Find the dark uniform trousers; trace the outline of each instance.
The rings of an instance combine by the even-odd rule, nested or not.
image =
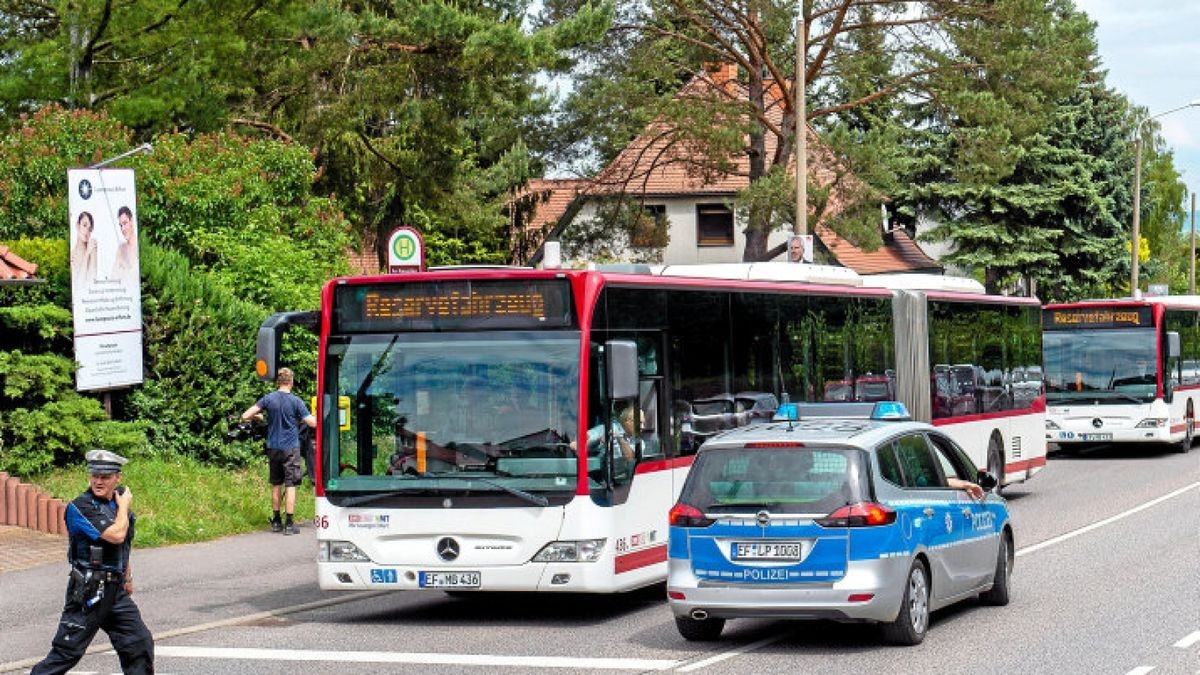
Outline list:
[[[45,659],[32,669],[31,675],[65,674],[80,661],[98,630],[104,630],[118,655],[123,674],[153,674],[153,638],[143,621],[136,605],[126,592],[119,576],[114,574],[105,584],[105,591],[101,600],[85,611],[81,603],[73,598],[74,578],[68,585],[65,604],[51,650]]]

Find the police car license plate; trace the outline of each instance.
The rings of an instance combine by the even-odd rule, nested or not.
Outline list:
[[[733,558],[740,560],[781,560],[800,561],[803,556],[803,542],[734,542],[733,547]]]
[[[419,586],[423,588],[479,588],[481,584],[481,576],[479,571],[445,572],[421,571],[419,575]]]
[[[1081,435],[1082,440],[1087,441],[1109,441],[1113,439],[1113,433],[1086,433]]]

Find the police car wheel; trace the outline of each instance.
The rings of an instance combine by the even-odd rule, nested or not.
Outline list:
[[[980,595],[980,600],[984,605],[1001,606],[1009,605],[1010,597],[1010,582],[1014,559],[1012,547],[1007,532],[1001,536],[992,588]]]
[[[678,631],[682,637],[689,641],[712,641],[718,639],[724,627],[725,619],[709,618],[698,620],[687,617],[676,616],[675,621]]]
[[[908,576],[900,610],[895,620],[882,625],[883,640],[893,644],[912,646],[922,643],[928,629],[930,616],[929,595],[929,576],[924,564],[919,560],[914,560]]]

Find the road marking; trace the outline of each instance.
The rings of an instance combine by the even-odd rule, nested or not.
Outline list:
[[[703,660],[676,669],[676,672],[691,672],[741,655],[748,652],[756,650],[775,642],[790,634],[791,633],[785,633],[748,644],[736,649],[721,653]]]
[[[1021,549],[1015,552],[1015,556],[1022,556],[1049,547],[1099,528],[1113,523],[1194,489],[1200,487],[1200,482],[1196,482],[1133,508],[1097,522]]]
[[[342,597],[334,597],[236,617],[166,631],[154,632],[153,637],[155,641],[206,631],[211,629],[237,625],[249,622],[313,609],[317,609],[380,596],[393,592],[381,590],[375,591],[355,592]],[[36,657],[19,661],[0,663],[0,673],[32,667],[41,661],[43,657]],[[100,653],[116,654],[108,644],[90,646],[85,652],[85,655]]]
[[[1187,649],[1200,641],[1200,631],[1195,631],[1177,642],[1172,646],[1182,649]]]
[[[667,670],[681,663],[677,660],[665,659],[607,658],[488,655],[479,654],[415,653],[392,652],[239,648],[199,647],[195,646],[155,646],[156,657],[274,661],[291,661],[349,663],[372,663],[471,666],[492,666],[538,668],[555,668],[619,670]]]
[[[1145,675],[1150,672],[1154,670],[1157,666],[1142,666],[1129,671],[1125,675]]]

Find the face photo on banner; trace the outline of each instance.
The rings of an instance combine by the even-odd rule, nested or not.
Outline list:
[[[812,235],[791,235],[788,241],[788,261],[795,263],[812,263],[813,259],[813,240]]]

